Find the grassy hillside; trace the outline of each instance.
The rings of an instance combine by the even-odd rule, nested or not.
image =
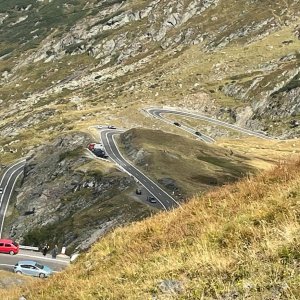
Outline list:
[[[233,107],[244,121],[242,125],[259,129],[265,128],[276,135],[291,130],[290,136],[296,136],[297,129],[289,130],[291,118],[298,118],[297,106],[294,102],[297,97],[299,58],[300,41],[295,34],[295,28],[299,23],[299,6],[296,0],[274,2],[267,0],[257,2],[226,0],[215,1],[216,5],[206,5],[209,1],[202,1],[197,6],[199,13],[190,8],[197,2],[186,0],[178,4],[177,1],[127,1],[54,1],[13,0],[0,3],[0,22],[3,29],[0,33],[0,107],[1,111],[0,126],[0,149],[3,163],[8,163],[29,152],[32,147],[41,144],[53,137],[72,130],[87,130],[89,125],[109,123],[119,113],[118,123],[122,127],[127,121],[129,129],[135,125],[141,126],[145,121],[141,116],[134,125],[131,118],[136,109],[150,105],[174,105],[200,111],[206,106],[210,115],[217,115],[220,107]],[[245,106],[251,106],[255,116],[242,114]],[[264,100],[271,92],[275,98],[266,104]],[[265,106],[273,102],[279,103],[278,107],[270,109]],[[254,112],[262,105],[258,117]],[[269,116],[278,111],[277,118]],[[206,94],[205,103],[200,97]],[[130,117],[123,113],[126,109]],[[292,94],[284,95],[288,90]],[[175,17],[177,24],[173,25]]]
[[[299,221],[300,209],[299,205],[300,197],[300,160],[280,164],[274,169],[255,178],[249,178],[235,184],[220,188],[200,198],[195,198],[180,209],[158,215],[125,228],[119,228],[104,238],[76,263],[64,273],[59,274],[48,280],[23,288],[0,292],[1,299],[15,299],[23,292],[28,299],[183,299],[300,299],[299,280],[299,239],[300,225]],[[165,280],[171,280],[168,285],[173,287],[173,291],[167,288]]]
[[[249,156],[242,155],[238,152],[222,148],[215,145],[204,143],[196,139],[184,137],[180,135],[168,133],[160,130],[139,129],[130,130],[121,135],[120,144],[128,158],[136,164],[141,169],[152,177],[157,182],[170,193],[175,192],[175,196],[182,198],[188,198],[209,188],[232,182],[246,175],[257,171],[255,165],[259,160]],[[261,157],[260,161],[264,160]]]

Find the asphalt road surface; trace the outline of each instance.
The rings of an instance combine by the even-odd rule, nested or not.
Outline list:
[[[155,117],[163,121],[174,125],[174,123],[168,120],[163,117],[164,114],[169,114],[182,116],[200,120],[215,124],[216,125],[220,126],[244,133],[248,135],[254,136],[259,138],[266,139],[270,140],[271,138],[261,133],[256,132],[231,124],[215,119],[199,113],[195,113],[177,110],[175,109],[153,108],[148,108],[150,109],[145,109],[146,112]],[[212,142],[215,141],[211,138],[202,134],[199,138],[206,142]],[[178,127],[195,135],[195,130],[192,129],[182,125]]]
[[[5,171],[3,175],[0,179],[0,186],[3,190],[3,192],[0,196],[0,237],[2,237],[2,233],[5,215],[11,197],[14,190],[15,185],[19,177],[23,173],[26,160],[22,160],[12,165]]]
[[[180,206],[180,204],[153,181],[148,177],[140,171],[124,158],[120,152],[115,142],[114,137],[124,131],[119,130],[103,129],[101,131],[101,138],[105,151],[112,161],[114,162],[124,171],[135,178],[139,183],[147,189],[149,193],[153,195],[156,199],[161,208],[167,210],[176,207]]]
[[[70,260],[68,256],[58,255],[56,259],[51,258],[51,254],[48,254],[44,257],[41,252],[36,252],[24,250],[20,250],[20,251],[17,255],[13,255],[5,254],[0,253],[0,269],[6,270],[9,271],[13,271],[13,268],[16,263],[21,260],[32,260],[48,266],[55,271],[60,271],[64,269],[70,264]]]

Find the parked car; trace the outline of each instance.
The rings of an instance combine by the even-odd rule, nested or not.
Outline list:
[[[3,253],[7,253],[11,255],[17,254],[19,251],[19,244],[10,239],[0,239],[0,252]]]
[[[202,135],[199,131],[196,131],[195,134],[199,136],[203,136]]]
[[[116,127],[112,125],[110,125],[109,124],[108,129],[116,129]]]
[[[142,193],[141,189],[139,188],[136,189],[136,194],[139,195],[143,194]]]
[[[95,143],[91,143],[88,145],[88,149],[91,151],[93,151],[95,146]]]
[[[94,149],[93,152],[97,157],[105,158],[106,157],[105,153],[106,152],[101,149]]]
[[[155,197],[153,196],[148,196],[147,199],[150,203],[157,203],[157,201]]]
[[[100,143],[91,143],[88,145],[88,149],[91,151],[94,151],[96,149],[103,149],[103,145]]]
[[[53,273],[53,270],[47,266],[45,265],[43,265],[35,261],[31,261],[29,260],[27,261],[19,261],[14,267],[14,272],[18,274],[21,274],[28,275],[36,277],[45,278],[49,276]]]
[[[180,127],[182,125],[180,123],[176,122],[173,123],[173,124]]]
[[[3,192],[3,188],[0,188],[0,194],[4,193]]]

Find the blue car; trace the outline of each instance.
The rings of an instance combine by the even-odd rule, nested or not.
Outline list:
[[[39,264],[38,262],[34,261],[19,261],[14,267],[14,272],[18,274],[23,274],[32,276],[36,277],[45,278],[49,276],[53,273],[53,270],[47,266],[45,265]]]

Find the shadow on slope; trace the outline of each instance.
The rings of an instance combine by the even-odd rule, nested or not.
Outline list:
[[[204,143],[198,140],[164,132],[159,130],[139,129],[133,129],[122,134],[120,140],[127,157],[146,173],[150,175],[170,192],[183,199],[187,197],[206,190],[214,186],[218,186],[235,181],[241,177],[255,172],[256,170],[251,163],[251,158],[232,151],[213,145]]]

